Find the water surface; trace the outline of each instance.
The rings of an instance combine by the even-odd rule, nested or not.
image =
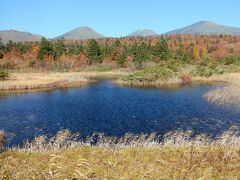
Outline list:
[[[127,133],[134,133],[134,134],[155,132],[159,134],[163,134],[169,131],[180,129],[185,130],[190,129],[195,133],[204,133],[216,135],[226,130],[233,125],[240,126],[240,112],[230,108],[216,106],[203,99],[203,94],[216,87],[216,85],[200,85],[186,86],[176,89],[161,89],[120,87],[112,84],[110,80],[102,80],[95,84],[73,89],[48,91],[49,92],[39,92],[17,95],[6,96],[0,98],[0,129],[3,129],[8,135],[12,134],[12,138],[9,144],[21,144],[24,139],[32,139],[36,136],[42,134],[54,135],[61,129],[68,129],[74,132],[80,132],[83,137],[90,135],[94,132],[102,132],[108,136],[121,136]]]

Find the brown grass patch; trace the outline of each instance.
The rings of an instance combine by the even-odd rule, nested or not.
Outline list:
[[[0,90],[21,90],[36,89],[40,89],[51,88],[69,86],[69,85],[79,83],[79,84],[87,82],[87,80],[82,74],[76,73],[12,73],[9,79],[4,81],[0,81]]]
[[[56,73],[52,73],[54,72],[46,73],[48,72],[40,73],[36,73],[30,72],[32,73],[12,73],[10,74],[10,78],[8,80],[0,81],[0,91],[4,91],[27,90],[35,90],[52,89],[62,87],[68,87],[77,86],[88,83],[88,82],[92,82],[91,78],[93,77],[102,76],[111,76],[120,74],[122,72],[103,72],[99,73],[95,72],[78,72]]]

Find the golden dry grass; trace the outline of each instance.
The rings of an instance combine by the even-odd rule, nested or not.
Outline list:
[[[54,138],[47,140],[42,136],[38,138],[30,145],[20,148],[16,148],[10,149],[0,154],[0,177],[3,179],[238,179],[240,176],[240,138],[235,131],[230,131],[225,133],[213,140],[204,135],[201,135],[191,138],[191,132],[180,132],[178,131],[169,133],[165,136],[163,141],[158,141],[155,135],[148,136],[144,135],[137,136],[127,135],[116,142],[113,138],[108,138],[100,135],[98,142],[93,146],[88,142],[78,142],[74,140],[74,136],[67,130],[58,133]]]
[[[204,97],[209,101],[216,104],[221,105],[230,105],[239,106],[240,104],[240,73],[228,73],[230,74],[225,74],[221,76],[216,77],[223,82],[225,82],[227,83],[224,87],[213,90],[205,94]]]
[[[61,87],[67,87],[85,84],[92,81],[90,79],[91,77],[102,76],[118,75],[122,72],[103,72],[99,73],[95,72],[76,72],[56,73],[52,72],[48,73],[46,72],[40,73],[36,73],[30,72],[32,73],[12,73],[10,74],[10,78],[7,80],[0,81],[0,91],[8,90],[24,90],[45,89],[49,89]]]
[[[37,89],[52,88],[57,87],[66,86],[72,83],[83,83],[87,82],[87,80],[82,74],[76,73],[12,73],[9,79],[4,81],[0,81],[0,90],[20,90]]]
[[[4,131],[1,131],[0,129],[0,153],[4,148]]]
[[[201,82],[199,83],[203,82],[204,84],[204,82],[208,83],[209,81],[209,83],[214,82],[218,82],[231,83],[231,84],[235,83],[240,82],[240,73],[225,73],[223,74],[213,75],[209,77],[193,77],[192,80],[194,82]]]

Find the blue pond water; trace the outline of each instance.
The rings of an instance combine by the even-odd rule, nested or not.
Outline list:
[[[102,132],[108,136],[121,136],[128,132],[136,134],[155,132],[159,134],[163,134],[169,131],[180,129],[185,130],[190,129],[195,133],[204,133],[216,135],[226,130],[233,125],[240,126],[240,112],[229,108],[216,106],[208,102],[202,97],[204,93],[216,87],[215,85],[200,85],[186,86],[176,89],[155,89],[120,87],[112,84],[110,80],[102,80],[97,83],[74,89],[58,90],[7,96],[0,98],[0,129],[4,129],[7,134],[12,134],[11,139],[8,143],[11,145],[21,144],[25,138],[31,140],[36,136],[42,134],[54,135],[61,129],[68,129],[74,132],[80,132],[83,137],[90,135],[94,132]]]

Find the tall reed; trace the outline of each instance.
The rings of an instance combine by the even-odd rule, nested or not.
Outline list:
[[[51,138],[44,136],[39,136],[32,142],[28,142],[22,147],[13,147],[0,154],[0,177],[3,179],[238,179],[240,176],[240,138],[238,129],[232,129],[213,139],[205,135],[192,136],[192,131],[178,131],[170,132],[160,138],[156,134],[144,135],[140,135],[126,134],[123,138],[107,137],[102,134],[95,134],[89,137],[85,140],[79,140],[79,134],[73,134],[67,130],[63,130],[57,133],[57,135]]]

